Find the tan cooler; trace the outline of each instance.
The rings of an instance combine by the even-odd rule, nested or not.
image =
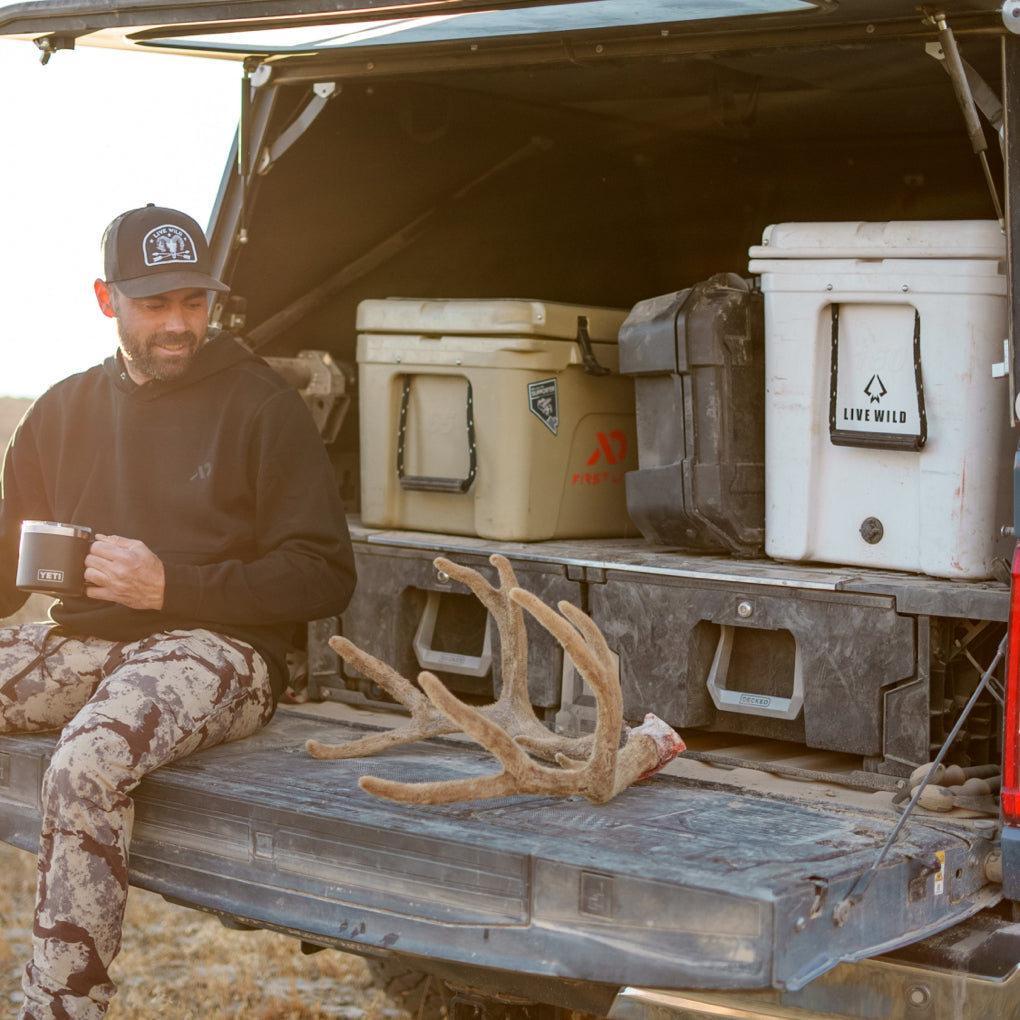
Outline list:
[[[617,333],[627,311],[526,300],[437,300],[394,298],[362,301],[357,311],[359,382],[362,522],[367,526],[469,534],[496,540],[520,541],[638,534],[626,514],[625,472],[637,469],[633,381],[618,374]]]

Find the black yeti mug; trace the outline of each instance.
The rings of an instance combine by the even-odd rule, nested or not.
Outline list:
[[[22,522],[16,586],[20,590],[62,597],[84,594],[84,560],[92,540],[91,528],[76,525],[27,520]]]

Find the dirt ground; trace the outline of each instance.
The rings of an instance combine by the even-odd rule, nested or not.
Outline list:
[[[297,940],[266,932],[239,932],[226,929],[214,917],[170,904],[154,894],[132,888],[129,898],[123,949],[111,971],[120,988],[107,1015],[110,1020],[220,1020],[406,1020],[406,1015],[371,985],[367,968],[361,958],[328,950],[310,956],[303,954]],[[21,1001],[21,974],[29,952],[34,881],[35,856],[0,843],[0,973],[0,1016],[13,1016]]]

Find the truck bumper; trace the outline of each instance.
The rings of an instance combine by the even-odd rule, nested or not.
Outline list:
[[[615,1020],[833,1020],[866,1017],[870,1020],[979,1020],[1020,1016],[1020,926],[985,912],[940,935],[925,940],[896,953],[838,966],[794,993],[771,990],[739,992],[676,991],[629,987],[621,989],[607,1015]]]

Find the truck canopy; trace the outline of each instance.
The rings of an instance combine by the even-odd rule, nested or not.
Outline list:
[[[427,808],[383,804],[357,788],[359,775],[444,778],[492,770],[489,759],[456,743],[434,742],[365,761],[313,762],[301,746],[308,737],[330,742],[363,733],[366,723],[283,711],[261,735],[160,770],[141,785],[131,867],[133,882],[239,922],[295,933],[311,944],[616,988],[802,989],[835,965],[903,947],[994,906],[1003,894],[993,872],[999,822],[982,811],[913,815],[891,846],[908,774],[934,757],[1001,640],[1009,610],[1009,586],[999,577],[967,582],[885,571],[691,554],[637,540],[505,543],[354,525],[363,603],[319,630],[361,631],[393,649],[366,648],[409,676],[418,668],[407,650],[428,592],[447,594],[430,561],[438,552],[488,572],[488,553],[503,552],[532,591],[585,606],[620,652],[628,720],[669,702],[666,721],[682,729],[692,751],[664,773],[605,806],[535,797]],[[532,297],[621,309],[722,273],[749,277],[748,253],[771,223],[996,220],[1017,165],[1014,117],[1020,80],[1019,5],[949,0],[933,16],[909,0],[570,0],[561,3],[371,2],[93,3],[59,0],[0,7],[0,34],[34,41],[46,59],[72,60],[76,45],[116,46],[237,60],[243,81],[240,127],[209,228],[216,269],[232,294],[213,316],[271,359],[325,350],[336,364],[355,365],[359,303],[395,295],[455,298]],[[804,674],[803,702],[787,712],[719,712],[683,678],[708,673],[723,629],[751,617],[777,642],[758,652],[770,675]],[[31,850],[37,838],[39,785],[50,737],[0,737],[0,838]],[[530,632],[531,699],[550,721],[562,705],[564,661],[554,642]],[[330,661],[312,663],[313,689],[335,701],[381,703],[370,682]],[[997,760],[1002,720],[991,697],[967,727],[972,761]],[[349,419],[330,446],[348,500],[358,506],[359,431]],[[951,30],[983,125],[967,125],[942,46]],[[1017,245],[1015,210],[1004,212],[1011,309]],[[451,671],[462,694],[492,693],[499,662],[480,684]]]

